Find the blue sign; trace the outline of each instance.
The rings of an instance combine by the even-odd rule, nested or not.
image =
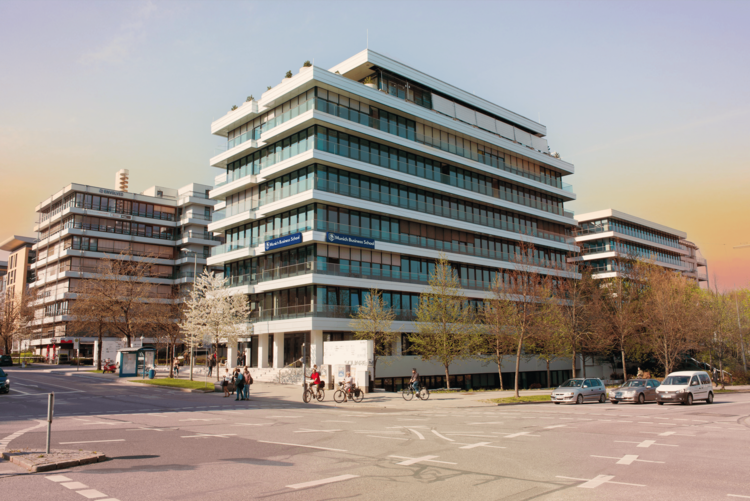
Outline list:
[[[269,240],[265,242],[265,250],[267,251],[288,246],[302,243],[302,233],[296,233],[294,234]]]
[[[371,249],[375,249],[375,240],[372,239],[335,233],[327,232],[326,239],[327,243],[345,245]]]

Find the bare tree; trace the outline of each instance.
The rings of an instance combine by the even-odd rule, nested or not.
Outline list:
[[[476,328],[476,313],[464,296],[459,279],[445,256],[441,255],[438,260],[434,271],[429,277],[429,290],[421,294],[417,314],[417,334],[408,336],[413,350],[424,360],[437,361],[444,369],[446,380],[446,387],[450,389],[450,366],[453,362],[471,357],[478,346],[478,332]]]
[[[392,329],[392,324],[395,318],[395,312],[386,306],[380,291],[376,289],[371,289],[365,298],[364,302],[353,317],[352,330],[356,339],[373,341],[374,348],[373,359],[373,380],[376,376],[378,358],[391,355],[391,347],[397,335]]]
[[[174,365],[170,362],[176,355],[176,346],[184,341],[184,332],[182,327],[185,317],[185,305],[183,301],[184,297],[173,293],[166,301],[162,301],[153,305],[152,316],[151,320],[149,324],[152,335],[158,340],[162,340],[166,348],[166,358],[169,369],[170,377],[173,377]]]
[[[196,278],[195,286],[191,290],[189,298],[185,304],[185,320],[182,326],[186,341],[192,350],[196,346],[205,341],[213,344],[216,352],[220,343],[236,345],[240,337],[252,335],[252,326],[248,322],[250,307],[246,295],[230,295],[226,287],[226,279],[216,276],[207,269]],[[190,377],[192,381],[193,375],[191,370]],[[219,381],[219,370],[216,376]]]
[[[23,340],[28,339],[31,334],[31,325],[30,323],[33,319],[33,310],[30,306],[31,297],[25,293],[14,295],[4,293],[0,293],[0,343],[4,348],[4,353],[11,354],[14,340],[18,342],[20,347]]]
[[[111,333],[112,328],[110,311],[108,309],[109,305],[102,293],[102,289],[109,287],[109,282],[98,277],[79,281],[75,290],[76,298],[70,302],[70,314],[74,319],[65,327],[71,335],[82,335],[93,334],[98,337],[98,344],[96,357],[97,361],[97,370],[101,370],[103,341],[104,336]]]

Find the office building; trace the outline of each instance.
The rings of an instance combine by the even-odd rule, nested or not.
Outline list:
[[[572,263],[583,262],[592,268],[595,278],[607,278],[614,277],[623,272],[624,261],[638,259],[646,261],[683,274],[700,282],[708,282],[707,262],[700,254],[698,247],[688,240],[685,232],[612,209],[608,209],[574,216],[580,225],[576,230],[575,242],[580,247],[580,256],[568,260]]]
[[[576,221],[563,204],[576,198],[564,180],[575,168],[549,151],[543,125],[373,51],[366,50],[331,68],[307,67],[212,123],[211,133],[227,139],[227,150],[211,159],[211,166],[222,169],[209,196],[220,203],[208,230],[224,237],[225,243],[213,248],[208,263],[222,266],[232,292],[249,296],[253,334],[226,352],[233,365],[237,349],[245,351],[246,361],[259,376],[277,377],[278,371],[300,359],[302,343],[311,346],[312,363],[323,364],[323,342],[352,339],[351,317],[370,288],[377,288],[398,317],[393,327],[402,334],[392,348],[393,364],[379,364],[376,386],[397,390],[415,366],[431,386],[445,386],[442,368],[408,355],[408,333],[415,331],[414,312],[436,258],[443,252],[458,272],[470,301],[481,302],[497,273],[514,268],[520,242],[534,244],[534,263],[544,272],[562,269],[565,274],[577,273],[565,263],[568,255],[578,251],[571,240]],[[497,366],[475,362],[454,365],[452,386],[497,386]],[[524,361],[523,385],[541,381],[544,364]],[[553,362],[554,383],[569,376],[570,361]]]
[[[211,186],[194,183],[178,189],[154,186],[140,193],[128,193],[128,170],[117,172],[115,190],[74,183],[65,187],[36,207],[38,240],[32,248],[37,260],[30,266],[35,276],[34,288],[36,292],[34,334],[30,344],[39,353],[51,359],[59,359],[58,354],[68,355],[73,341],[66,327],[71,320],[70,307],[76,296],[76,289],[80,281],[98,274],[100,260],[106,257],[113,258],[125,253],[136,259],[152,259],[151,276],[145,279],[153,285],[149,296],[155,300],[174,300],[189,290],[194,279],[194,269],[201,273],[212,248],[222,242],[206,230],[216,202],[207,197]],[[93,356],[94,337],[83,336],[81,340],[81,356]]]

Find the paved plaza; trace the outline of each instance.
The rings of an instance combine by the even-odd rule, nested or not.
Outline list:
[[[55,391],[56,401],[52,448],[104,451],[109,461],[49,473],[29,474],[12,464],[0,461],[0,492],[14,500],[99,500],[312,499],[603,499],[612,500],[642,498],[693,500],[718,499],[750,499],[748,476],[750,441],[750,393],[718,394],[714,405],[681,406],[586,404],[580,406],[544,404],[508,406],[489,405],[479,400],[496,395],[433,394],[430,400],[405,402],[397,394],[368,394],[362,403],[334,404],[329,393],[324,403],[302,404],[298,387],[254,383],[249,403],[225,398],[220,393],[202,394],[135,385],[95,374],[10,369],[14,392],[0,396],[0,449],[43,449],[45,437],[46,392]]]

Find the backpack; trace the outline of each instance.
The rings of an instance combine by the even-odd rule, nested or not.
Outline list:
[[[248,385],[252,385],[254,381],[251,374],[249,374],[248,379],[247,385],[248,383]]]

